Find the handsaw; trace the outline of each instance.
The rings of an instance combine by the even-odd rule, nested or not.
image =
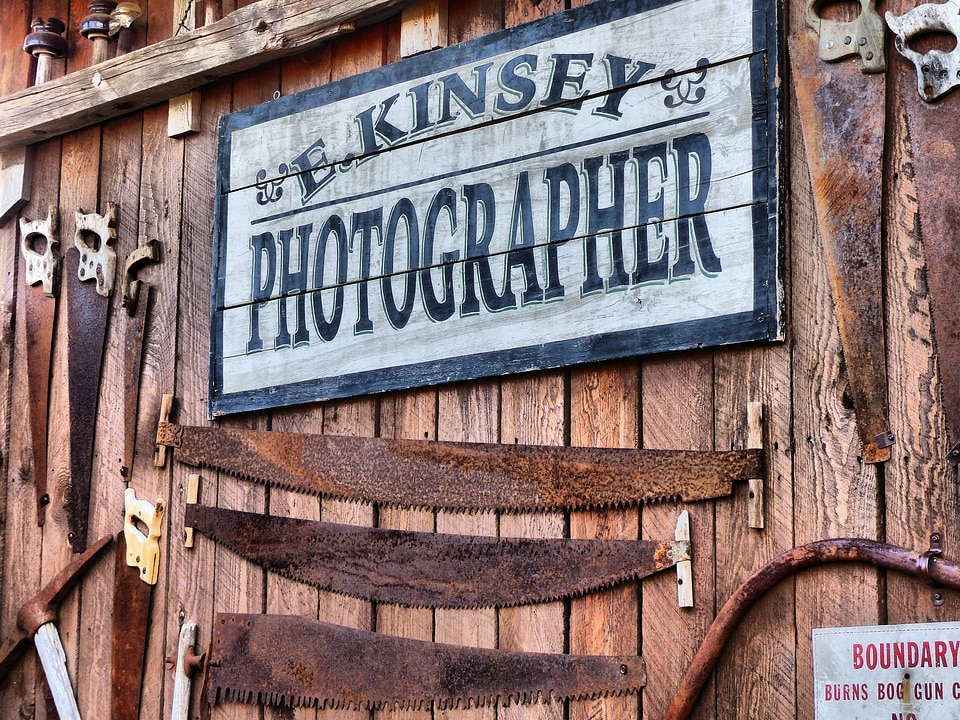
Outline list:
[[[30,423],[32,442],[34,483],[36,491],[38,525],[44,525],[46,507],[50,501],[47,485],[47,421],[52,342],[59,281],[59,255],[56,248],[59,243],[59,217],[57,207],[50,205],[45,220],[20,219],[21,251],[24,258],[25,282],[23,301],[27,348],[27,373]]]
[[[159,565],[159,537],[165,506],[161,499],[154,504],[136,498],[134,488],[126,488],[124,496],[124,529],[118,536],[114,582],[113,621],[111,648],[111,720],[135,720],[139,717],[140,699],[152,590],[157,581]],[[146,534],[139,529],[138,522],[143,524]]]
[[[193,426],[159,423],[157,444],[173,448],[176,458],[187,465],[217,469],[245,479],[332,498],[379,503],[414,508],[446,508],[474,511],[486,509],[526,511],[608,507],[680,497],[685,501],[711,499],[731,494],[733,481],[763,477],[762,450],[718,451],[643,450],[470,443],[317,435]]]
[[[94,434],[100,375],[110,300],[116,272],[115,241],[116,204],[108,202],[106,215],[76,213],[75,244],[64,255],[65,290],[67,309],[68,398],[69,402],[71,487],[67,503],[68,539],[75,552],[82,551],[86,543],[90,481],[92,469]],[[98,238],[91,244],[87,238],[92,234]]]
[[[634,693],[646,684],[646,671],[642,656],[586,656],[514,652],[466,647],[391,637],[291,615],[219,614],[214,625],[207,702],[244,702],[286,707],[377,709],[420,709],[433,702],[440,709],[571,699],[585,699]]]
[[[843,354],[865,463],[889,461],[893,436],[890,432],[884,335],[880,221],[885,112],[883,24],[875,9],[875,0],[861,0],[862,9],[858,19],[845,23],[819,18],[818,9],[827,0],[807,0],[807,23],[811,28],[789,37],[792,70],[817,215],[830,277]]]
[[[507,607],[577,596],[630,580],[640,579],[690,558],[690,542],[642,540],[584,540],[503,538],[389,530],[259,514],[187,504],[184,523],[253,562],[279,574],[324,589],[359,598],[416,607],[447,608]]]
[[[141,235],[137,248],[129,253],[125,260],[122,287],[122,304],[125,309],[124,353],[124,450],[120,472],[123,477],[129,478],[133,467],[141,366],[146,318],[151,300],[152,287],[137,278],[137,274],[144,265],[160,261],[160,245],[157,239],[145,240]],[[141,198],[140,219],[141,227],[146,226],[145,218],[144,198]]]
[[[916,66],[916,75],[907,71],[905,61],[899,61],[899,85],[906,107],[906,116],[911,143],[921,230],[926,263],[926,274],[937,354],[939,358],[940,389],[947,429],[948,443],[947,459],[955,466],[960,460],[960,292],[956,280],[956,271],[960,264],[960,208],[957,203],[955,189],[960,181],[960,96],[956,93],[949,94],[960,82],[960,46],[949,53],[934,49],[922,54],[911,49],[910,44],[915,37],[932,33],[951,33],[960,40],[960,1],[953,0],[943,4],[921,4],[899,17],[886,13],[887,23],[896,35],[896,49]]]

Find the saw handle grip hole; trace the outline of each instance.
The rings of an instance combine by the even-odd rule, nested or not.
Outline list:
[[[949,54],[955,50],[958,44],[958,38],[952,32],[945,30],[931,29],[926,31],[915,34],[906,38],[905,43],[909,49],[921,55],[926,55],[929,51],[934,50]]]
[[[836,22],[850,22],[855,20],[860,16],[862,9],[861,3],[855,0],[822,0],[815,2],[813,8],[821,19]]]
[[[98,233],[83,229],[78,231],[84,245],[88,248],[90,252],[99,253],[101,248],[101,238]]]
[[[130,521],[134,528],[145,537],[149,537],[150,533],[150,530],[146,523],[136,515],[132,515]]]
[[[46,254],[48,245],[48,238],[42,233],[33,232],[27,235],[24,239],[25,245],[33,252],[42,256]]]

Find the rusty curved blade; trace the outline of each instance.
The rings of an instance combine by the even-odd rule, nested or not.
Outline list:
[[[668,451],[445,442],[303,434],[160,424],[157,443],[172,447],[178,460],[189,465],[213,468],[250,480],[328,497],[416,508],[447,508],[471,511],[490,509],[526,511],[608,507],[675,498],[687,501],[716,498],[732,493],[732,481],[763,477],[762,451]]]
[[[33,449],[33,469],[37,503],[37,524],[43,526],[45,519],[45,510],[50,501],[47,485],[47,432],[49,385],[53,331],[56,308],[56,298],[47,297],[39,287],[25,287],[23,293],[27,348],[27,373],[30,423]]]
[[[142,284],[136,297],[128,306],[128,312],[124,314],[126,319],[124,335],[124,451],[120,471],[122,476],[129,479],[133,467],[138,410],[139,390],[146,317],[151,300],[152,290],[150,285]]]
[[[139,716],[140,700],[152,590],[152,586],[142,580],[138,568],[127,565],[125,533],[121,531],[117,536],[115,564],[111,650],[111,720],[136,720]]]
[[[576,596],[647,576],[689,558],[689,543],[676,541],[529,539],[482,537],[382,529],[273,516],[188,504],[184,523],[249,560],[283,576],[353,597],[415,607],[475,608],[484,607],[506,607]]]
[[[883,313],[880,221],[885,112],[884,75],[864,75],[857,60],[829,64],[819,60],[816,35],[809,31],[789,37],[792,70],[818,219],[828,265],[842,347],[865,462],[874,463],[890,460],[890,436]]]
[[[955,466],[960,460],[960,286],[957,282],[957,270],[960,266],[960,204],[957,200],[956,189],[960,181],[960,92],[955,91],[932,103],[923,102],[917,91],[917,76],[913,67],[898,54],[894,66],[899,78],[899,90],[904,101],[911,146],[926,267],[926,275],[930,296],[930,306],[938,363],[941,395],[949,444],[948,459]]]
[[[584,699],[633,693],[646,684],[644,659],[637,656],[589,656],[512,652],[474,648],[391,637],[291,615],[219,614],[216,620],[211,652],[208,698],[211,705],[221,702],[246,702],[288,707],[376,709],[421,709],[432,702],[441,709],[571,699]]]
[[[74,552],[81,552],[86,544],[90,484],[93,460],[94,434],[101,367],[109,308],[109,298],[98,294],[92,284],[80,282],[78,275],[80,252],[72,246],[64,255],[63,281],[67,311],[68,396],[70,431],[70,491],[67,499],[68,537]]]

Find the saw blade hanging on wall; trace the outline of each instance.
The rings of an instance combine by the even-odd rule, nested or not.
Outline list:
[[[890,432],[883,313],[881,241],[881,199],[885,112],[884,75],[872,75],[883,71],[883,23],[873,6],[873,0],[862,0],[862,11],[857,20],[845,24],[820,18],[816,10],[823,2],[807,0],[807,22],[812,28],[789,37],[792,70],[819,228],[824,247],[847,375],[865,462],[872,463],[888,461],[893,437]]]
[[[946,422],[949,447],[947,458],[954,466],[960,461],[960,292],[955,278],[960,264],[960,210],[955,191],[960,181],[960,94],[954,90],[960,83],[960,45],[949,54],[934,48],[923,54],[911,49],[910,44],[918,36],[950,32],[960,43],[960,2],[953,0],[942,4],[922,4],[899,17],[887,12],[887,21],[896,38],[896,49],[916,66],[915,74],[899,57],[897,64],[900,91],[904,101],[911,147],[926,268],[925,278],[929,289],[933,331],[939,363],[940,390]]]
[[[711,499],[731,494],[733,481],[763,477],[762,450],[707,451],[642,450],[448,442],[304,434],[159,424],[157,444],[172,447],[178,460],[189,465],[217,469],[245,479],[327,497],[408,507],[474,510],[495,509],[513,511],[607,507],[678,498],[686,501]]]
[[[640,579],[690,558],[689,542],[641,540],[580,540],[503,538],[389,530],[265,515],[187,504],[184,523],[249,560],[279,574],[335,592],[369,600],[418,607],[474,608],[483,607],[507,607],[580,595],[629,580]]]
[[[440,709],[614,696],[637,692],[646,682],[645,663],[640,656],[583,656],[560,654],[510,652],[396,638],[291,615],[220,614],[215,621],[207,699],[211,705],[223,702],[257,703],[285,707],[384,709],[417,709],[435,703]]]

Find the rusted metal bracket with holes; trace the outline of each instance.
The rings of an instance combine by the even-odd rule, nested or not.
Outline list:
[[[883,314],[881,239],[881,197],[885,112],[884,77],[865,77],[864,73],[881,73],[886,66],[883,54],[883,23],[872,0],[863,0],[860,18],[848,24],[820,18],[817,12],[823,0],[809,0],[807,6],[808,29],[789,37],[792,70],[818,221],[828,266],[842,348],[865,462],[874,463],[888,461],[894,436],[890,433]]]

